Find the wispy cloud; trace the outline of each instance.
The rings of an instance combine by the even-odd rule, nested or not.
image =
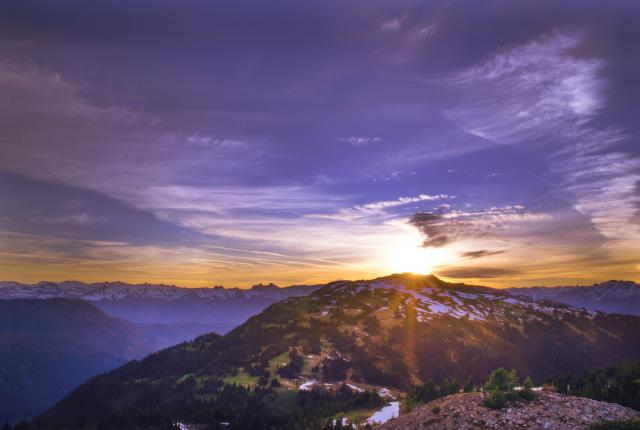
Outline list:
[[[57,224],[73,224],[81,226],[89,226],[98,223],[104,222],[108,219],[104,216],[99,216],[93,215],[87,212],[81,212],[68,215],[64,215],[51,217],[46,217],[42,218],[42,222]]]
[[[595,228],[609,240],[640,243],[640,226],[637,222],[640,174],[640,158],[617,148],[628,140],[626,133],[614,125],[597,126],[594,120],[606,104],[607,83],[603,71],[607,65],[604,60],[576,54],[584,36],[578,33],[554,33],[539,38],[527,44],[506,48],[490,57],[486,61],[459,74],[453,81],[465,91],[464,103],[458,108],[449,111],[448,116],[466,131],[499,144],[520,145],[528,150],[545,154],[549,164],[547,175],[556,195],[571,202],[576,210],[588,217]]]
[[[381,24],[380,29],[384,32],[392,33],[396,33],[398,32],[402,29],[403,21],[407,18],[403,17],[399,17],[401,18],[396,18],[390,19],[386,21]]]
[[[223,138],[220,138],[212,136],[195,133],[187,137],[187,143],[194,146],[224,149],[227,148],[242,148],[248,145],[244,142],[239,140]]]
[[[455,196],[446,194],[437,194],[433,195],[425,194],[421,194],[417,196],[405,197],[400,197],[395,200],[390,200],[373,202],[361,205],[355,205],[349,208],[342,208],[335,212],[324,214],[310,214],[306,217],[313,218],[319,218],[332,220],[349,221],[376,215],[383,215],[387,209],[389,209],[414,203],[422,202],[446,200],[455,198]]]
[[[339,137],[335,140],[340,143],[344,143],[360,148],[368,146],[372,144],[383,142],[381,137],[363,137],[351,136],[349,137]]]

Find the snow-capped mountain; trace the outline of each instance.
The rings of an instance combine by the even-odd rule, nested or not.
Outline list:
[[[360,302],[369,303],[368,295],[378,303],[386,305],[393,296],[393,301],[400,301],[399,314],[404,317],[405,310],[409,305],[419,323],[445,316],[481,321],[494,320],[503,321],[507,316],[512,319],[521,311],[527,314],[529,319],[539,319],[543,316],[579,315],[594,318],[595,312],[587,311],[544,299],[539,300],[526,296],[517,296],[505,291],[486,287],[443,282],[435,276],[421,277],[414,277],[408,274],[386,276],[372,281],[353,282],[347,281],[330,284],[331,288],[322,289],[312,296],[311,300],[318,301],[323,297],[337,303],[345,303],[358,296]],[[327,315],[334,310],[336,305],[329,304],[324,310]],[[388,310],[387,305],[373,312],[383,312]],[[412,283],[413,279],[421,282]],[[429,280],[426,285],[424,279]]]
[[[0,282],[0,299],[47,299],[60,298],[81,300],[89,302],[109,315],[133,322],[158,324],[193,323],[202,324],[210,331],[225,333],[273,303],[287,298],[307,295],[320,286],[303,285],[280,288],[273,284],[264,285],[260,284],[247,289],[215,287],[209,288],[183,288],[169,285],[141,284],[134,285],[121,282],[108,282],[88,284],[74,281],[42,282],[30,285],[13,282]]]
[[[612,313],[640,315],[640,285],[632,281],[609,280],[609,281],[588,286],[531,287],[527,288],[513,288],[506,290],[513,294],[530,297],[536,300],[550,300],[571,305],[575,307]]]
[[[246,299],[267,299],[277,301],[285,298],[306,295],[318,287],[304,285],[281,288],[273,284],[261,285],[255,285],[249,289],[231,288],[226,288],[219,286],[208,288],[184,288],[171,285],[159,284],[131,284],[120,282],[85,283],[76,281],[52,282],[42,282],[35,284],[22,284],[17,282],[0,282],[0,299],[30,298],[35,299],[66,298],[83,300],[92,302],[105,300],[112,301],[131,299],[162,300],[169,301],[187,299],[221,300]]]
[[[503,290],[445,282],[433,276],[398,274],[370,280],[332,282],[306,296],[287,299],[274,304],[222,337],[203,336],[189,343],[181,344],[110,373],[92,379],[40,417],[41,422],[70,428],[79,427],[76,411],[81,408],[91,411],[92,425],[116,412],[123,416],[132,416],[145,410],[162,411],[164,420],[170,422],[177,417],[198,425],[208,422],[200,412],[216,406],[214,402],[202,404],[201,399],[218,399],[220,384],[197,384],[195,378],[185,382],[185,375],[196,375],[200,380],[270,386],[274,393],[290,396],[293,391],[318,396],[312,389],[331,390],[343,385],[357,392],[372,391],[400,396],[416,384],[431,380],[482,381],[491,370],[500,367],[516,369],[518,374],[542,380],[547,376],[581,371],[594,366],[605,366],[640,357],[640,316],[616,315],[579,309],[560,303],[515,296]],[[119,396],[105,397],[104,392],[126,393],[126,402]],[[234,420],[225,416],[225,422]]]

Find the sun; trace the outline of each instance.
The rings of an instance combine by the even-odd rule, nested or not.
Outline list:
[[[389,252],[388,265],[391,272],[396,273],[412,272],[418,274],[431,274],[435,266],[435,265],[427,250],[417,247],[412,247],[410,248],[398,248]]]
[[[410,272],[418,274],[431,274],[435,268],[447,262],[451,257],[446,249],[438,248],[426,248],[422,247],[421,239],[413,235],[400,236],[390,244],[386,244],[383,253],[383,264],[386,270],[393,273],[399,273]]]

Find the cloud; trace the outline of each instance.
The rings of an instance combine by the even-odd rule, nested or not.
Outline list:
[[[400,197],[395,200],[385,201],[381,201],[360,205],[354,206],[354,209],[365,212],[370,211],[374,211],[387,208],[405,205],[411,203],[426,201],[433,201],[451,199],[456,197],[445,194],[430,195],[426,194],[421,194],[414,197]]]
[[[506,252],[502,250],[498,251],[480,250],[476,250],[478,251],[472,251],[462,252],[460,255],[464,258],[476,259],[488,256],[497,255]]]
[[[0,102],[0,140],[3,150],[0,154],[0,168],[42,180],[70,184],[81,184],[85,188],[100,192],[138,206],[139,201],[130,201],[126,199],[129,192],[159,185],[180,183],[187,178],[191,181],[200,182],[214,171],[220,183],[235,175],[246,174],[241,170],[261,156],[259,144],[249,139],[233,137],[229,132],[220,137],[214,133],[205,132],[189,133],[184,131],[185,125],[172,127],[164,118],[126,107],[98,105],[83,97],[83,87],[67,80],[55,73],[28,65],[9,62],[0,60],[0,90],[12,103]],[[211,149],[246,149],[241,157],[234,151],[212,151]],[[202,121],[197,128],[216,127]]]
[[[446,244],[460,236],[460,232],[465,229],[458,222],[454,229],[451,223],[446,224],[443,215],[435,213],[423,212],[414,214],[410,219],[409,223],[417,228],[425,238],[423,242],[423,247],[438,247]],[[450,237],[453,232],[454,238]]]
[[[535,40],[524,45],[504,48],[491,56],[485,61],[458,74],[450,83],[464,87],[467,92],[460,107],[447,112],[448,116],[468,131],[481,137],[509,144],[524,142],[534,144],[533,139],[557,135],[565,130],[567,125],[584,124],[586,119],[598,113],[605,106],[604,91],[606,82],[598,75],[605,65],[603,60],[573,57],[570,52],[578,46],[582,38],[580,34],[554,33]]]
[[[306,217],[346,221],[352,221],[358,219],[372,216],[385,214],[387,209],[403,206],[408,204],[429,201],[435,201],[446,200],[455,198],[455,196],[446,194],[436,194],[434,195],[424,194],[410,197],[400,197],[396,200],[378,201],[360,205],[356,205],[349,208],[344,208],[332,213],[324,214],[311,214]]]
[[[190,135],[187,139],[187,143],[194,146],[206,147],[215,148],[241,148],[247,145],[245,142],[239,140],[220,138],[215,137],[206,135],[201,135],[197,133],[196,134]]]
[[[523,205],[507,205],[500,207],[493,207],[486,209],[474,211],[464,211],[442,207],[436,212],[419,212],[415,214],[408,220],[409,224],[417,228],[424,238],[423,247],[440,247],[455,241],[484,237],[492,235],[504,235],[517,229],[524,224],[537,223],[548,221],[552,219],[551,215],[544,213],[536,213],[527,211]]]
[[[448,198],[444,195],[421,195],[351,207],[361,220],[353,223],[327,223],[326,219],[306,217],[315,213],[333,214],[353,202],[353,195],[328,190],[327,184],[298,184],[290,172],[306,154],[299,154],[291,164],[283,165],[281,160],[290,153],[272,143],[272,159],[263,161],[262,154],[245,151],[240,158],[236,151],[211,151],[211,147],[236,146],[230,134],[204,131],[204,121],[197,126],[173,129],[174,123],[126,108],[97,106],[84,97],[80,87],[55,74],[28,66],[22,68],[0,61],[0,90],[17,101],[11,105],[0,101],[0,131],[0,168],[38,179],[38,184],[81,184],[82,188],[119,204],[109,204],[108,220],[91,229],[97,238],[132,238],[128,243],[104,250],[91,241],[76,241],[71,236],[90,237],[78,224],[93,221],[82,212],[93,215],[95,209],[59,207],[54,216],[74,224],[68,228],[50,224],[38,230],[22,224],[11,228],[30,228],[33,237],[14,239],[15,247],[11,252],[12,274],[19,273],[19,261],[29,268],[40,258],[55,265],[56,273],[111,274],[119,263],[129,279],[155,279],[161,275],[177,283],[176,272],[193,282],[220,276],[231,281],[252,276],[255,281],[291,279],[297,282],[330,280],[338,273],[356,278],[382,273],[374,264],[381,243],[387,243],[405,231],[400,227],[365,218],[410,203]],[[272,171],[260,172],[269,163],[278,163],[278,176],[271,178]],[[124,207],[133,209],[141,216],[118,218]],[[38,276],[45,278],[53,266],[43,264]],[[96,217],[106,213],[103,206],[95,210]],[[237,138],[252,148],[253,141]],[[137,239],[139,230],[145,232],[144,238]],[[251,264],[251,275],[247,275],[246,264]],[[259,181],[246,179],[253,174]],[[269,253],[257,255],[250,251]],[[372,137],[368,142],[380,141]]]
[[[395,33],[399,32],[402,28],[404,18],[393,18],[382,23],[380,27],[383,32],[391,33]]]
[[[350,137],[338,137],[336,142],[342,143],[346,143],[359,148],[367,146],[371,144],[378,143],[382,142],[382,138],[378,137],[360,137],[352,136]]]
[[[116,34],[106,14],[85,27],[74,26],[64,9],[45,13],[15,7],[2,17],[7,23],[33,20],[34,13],[52,25],[33,27],[14,25],[0,43],[5,49],[0,65],[0,168],[53,183],[79,185],[121,204],[113,209],[46,203],[51,209],[31,213],[55,217],[86,213],[109,218],[89,229],[75,224],[36,225],[14,211],[10,227],[34,233],[129,241],[135,247],[120,246],[120,264],[147,276],[192,276],[209,280],[240,265],[240,276],[272,277],[287,272],[287,257],[267,262],[268,255],[243,255],[242,264],[198,247],[204,242],[220,247],[216,253],[231,255],[237,249],[342,262],[340,277],[347,276],[347,264],[369,264],[360,277],[382,266],[375,252],[403,234],[411,244],[420,236],[404,219],[421,210],[442,216],[426,222],[441,243],[481,238],[463,248],[425,250],[456,258],[461,250],[503,249],[502,239],[525,239],[509,247],[509,262],[527,263],[534,254],[538,265],[564,273],[586,266],[561,257],[582,255],[607,238],[639,244],[634,233],[637,151],[626,131],[606,121],[624,116],[632,119],[633,110],[608,107],[611,82],[630,100],[635,100],[635,67],[622,40],[622,21],[576,19],[593,33],[589,42],[580,33],[554,33],[495,50],[497,44],[534,34],[564,21],[548,14],[523,30],[512,25],[531,11],[495,17],[482,8],[469,14],[468,6],[444,9],[435,5],[398,5],[383,8],[341,4],[341,17],[328,13],[326,7],[293,6],[286,16],[266,6],[260,11],[270,17],[248,27],[236,20],[246,12],[233,7],[192,8],[169,32],[163,19],[117,1],[112,7],[146,18]],[[524,210],[462,210],[467,202],[481,208],[515,199],[563,218],[562,231],[555,222],[543,227],[546,215]],[[450,199],[413,201],[423,189],[432,192],[445,180],[448,194],[457,194],[458,210],[430,208]],[[514,171],[514,177],[485,180],[483,172]],[[121,43],[123,37],[139,41],[145,55]],[[300,282],[319,267],[309,266],[295,274]],[[79,258],[63,269],[84,270],[83,261]],[[465,67],[487,53],[485,59],[459,73],[451,68]],[[34,64],[18,65],[10,60],[34,58]],[[613,23],[620,36],[602,30]],[[137,213],[118,218],[126,206]],[[292,18],[310,32],[288,25]],[[489,25],[496,37],[482,39]],[[455,169],[456,174],[444,179],[445,168]],[[103,250],[84,253],[111,258]],[[15,201],[41,200],[26,194]],[[36,239],[29,246],[34,254],[40,245]],[[606,60],[590,54],[598,51],[610,57]],[[94,38],[98,25],[104,37]],[[65,44],[54,35],[65,33]],[[231,37],[209,37],[221,32]],[[566,201],[576,210],[565,211]]]
[[[483,267],[452,267],[437,272],[437,274],[445,277],[470,279],[477,278],[495,278],[518,275],[520,272],[516,270],[499,268]]]
[[[96,216],[91,214],[87,212],[82,212],[74,214],[61,216],[44,218],[43,221],[48,223],[61,224],[72,224],[80,226],[88,226],[107,221],[107,217],[101,216]]]
[[[390,36],[395,36],[399,38],[401,42],[408,42],[409,46],[413,43],[419,42],[422,40],[427,39],[435,35],[439,26],[437,22],[429,20],[421,20],[423,19],[412,20],[406,15],[400,17],[387,20],[380,25],[380,30]],[[403,49],[397,46],[395,47],[397,48]]]
[[[543,36],[523,45],[507,47],[494,54],[483,62],[460,73],[448,82],[463,90],[460,106],[447,112],[448,117],[466,131],[498,144],[517,145],[544,157],[548,166],[545,176],[555,195],[571,203],[575,210],[587,217],[604,238],[618,243],[622,242],[640,244],[640,224],[636,221],[640,202],[640,159],[636,154],[619,149],[630,141],[629,133],[614,124],[597,121],[607,105],[607,90],[609,82],[604,78],[608,64],[605,60],[577,54],[585,35],[578,33],[557,32]]]
[[[437,33],[438,27],[438,23],[430,23],[432,24],[427,24],[417,27],[413,29],[408,33],[407,38],[410,42],[415,42],[433,37]]]

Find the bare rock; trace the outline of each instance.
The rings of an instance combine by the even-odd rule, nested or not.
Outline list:
[[[495,411],[482,406],[482,397],[478,394],[458,394],[439,399],[417,408],[409,414],[403,415],[380,426],[378,430],[402,430],[427,429],[450,430],[495,429],[550,430],[572,430],[583,429],[597,422],[640,418],[640,412],[615,404],[559,394],[547,391],[538,392],[537,400],[529,402],[521,401],[511,404],[506,409]],[[440,405],[440,412],[435,414],[432,410],[435,405]]]

